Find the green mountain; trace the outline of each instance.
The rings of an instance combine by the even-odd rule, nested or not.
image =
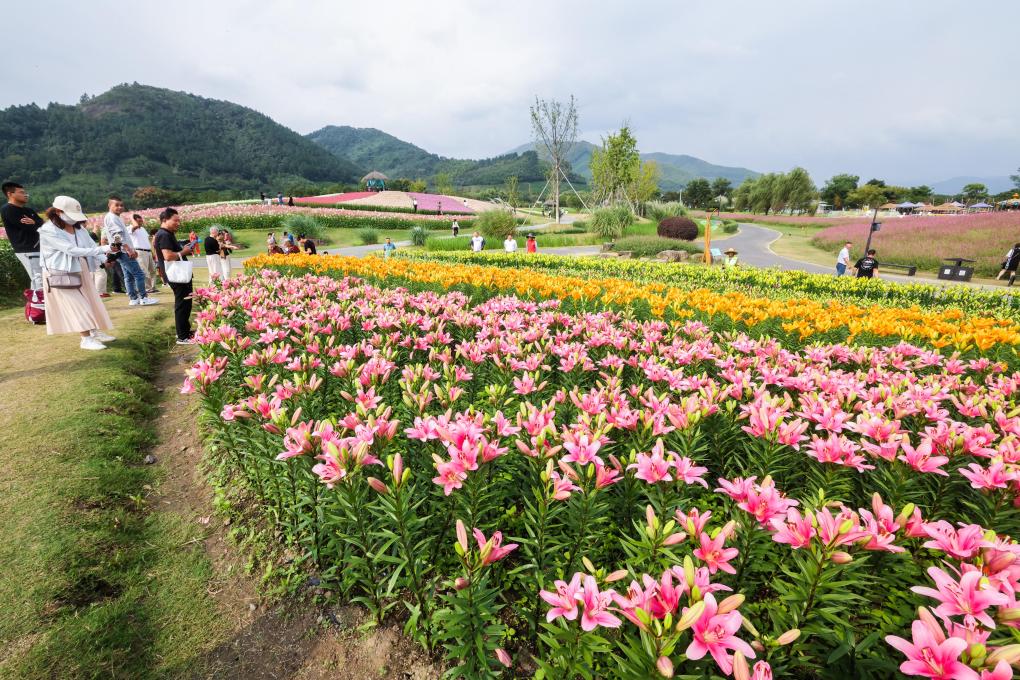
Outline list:
[[[236,104],[139,84],[122,84],[97,97],[84,97],[77,105],[49,104],[45,109],[33,104],[0,109],[0,177],[16,179],[45,201],[56,193],[73,195],[90,208],[98,207],[112,191],[130,194],[136,187],[149,185],[186,191],[193,197],[222,194],[223,190],[274,193],[308,185],[323,186],[355,181],[363,175],[360,168],[329,153],[307,139],[258,112]]]
[[[366,170],[377,170],[392,178],[430,178],[439,173],[449,173],[453,185],[501,185],[509,175],[517,175],[521,182],[544,181],[546,169],[534,151],[514,152],[483,160],[452,159],[430,153],[419,147],[376,129],[345,126],[328,126],[308,135],[308,139],[340,158],[348,159]]]
[[[760,174],[747,168],[719,166],[689,155],[677,155],[658,152],[641,153],[642,160],[655,160],[659,165],[661,172],[660,188],[665,191],[682,189],[691,180],[699,177],[711,180],[719,177],[728,178],[735,187],[748,177],[755,177]],[[591,178],[590,163],[592,152],[600,146],[582,140],[575,143],[566,155],[572,170],[587,181]],[[536,149],[532,142],[513,149],[513,154]]]

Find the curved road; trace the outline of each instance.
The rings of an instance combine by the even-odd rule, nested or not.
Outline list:
[[[750,224],[740,223],[740,232],[720,242],[718,248],[722,250],[732,247],[738,251],[740,262],[757,267],[804,271],[812,273],[822,273],[835,274],[835,256],[832,267],[826,267],[789,258],[778,255],[771,250],[770,245],[782,236],[781,232],[768,228]]]

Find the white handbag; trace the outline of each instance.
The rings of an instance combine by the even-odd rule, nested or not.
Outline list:
[[[193,275],[193,266],[191,261],[178,260],[164,263],[167,279],[173,283],[188,283],[192,281]]]

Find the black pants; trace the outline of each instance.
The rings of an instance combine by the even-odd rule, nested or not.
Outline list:
[[[112,283],[114,292],[119,293],[125,293],[126,291],[122,270],[118,262],[114,262],[113,266],[107,269],[108,274],[112,277],[113,281]],[[101,293],[107,291],[100,291]]]
[[[181,283],[167,282],[174,294],[174,313],[177,338],[183,340],[190,338],[192,334],[190,319],[192,308],[192,301],[191,297],[193,290],[192,283]]]

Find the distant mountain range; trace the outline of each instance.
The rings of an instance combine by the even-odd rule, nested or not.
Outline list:
[[[521,182],[544,181],[546,171],[535,152],[512,152],[492,158],[480,160],[454,159],[440,156],[374,128],[358,128],[347,126],[327,126],[306,136],[311,141],[338,157],[354,163],[366,171],[377,170],[392,178],[429,179],[440,173],[448,174],[453,184],[462,186],[502,184],[509,175],[516,175]]]
[[[661,171],[660,188],[664,190],[678,190],[697,177],[708,179],[727,178],[735,187],[748,178],[757,177],[760,173],[745,168],[716,165],[692,156],[671,154],[659,152],[640,153],[642,160],[653,160],[657,162]],[[590,163],[592,151],[600,147],[588,141],[580,141],[574,144],[567,156],[574,172],[583,177],[586,181],[591,179]],[[516,148],[512,151],[517,153],[536,149],[533,142]]]
[[[148,185],[187,190],[197,197],[204,191],[237,190],[274,192],[293,185],[355,182],[362,176],[357,165],[334,155],[263,114],[236,104],[138,84],[123,84],[73,105],[50,104],[45,109],[33,104],[0,109],[0,178],[15,178],[39,195],[72,194],[90,209],[103,205],[111,191],[129,195],[136,187]]]
[[[975,183],[984,184],[990,194],[996,194],[1013,189],[1015,185],[1008,175],[1002,176],[988,176],[984,177],[970,176],[960,176],[934,183],[930,185],[937,194],[954,195],[960,193],[965,185]]]

